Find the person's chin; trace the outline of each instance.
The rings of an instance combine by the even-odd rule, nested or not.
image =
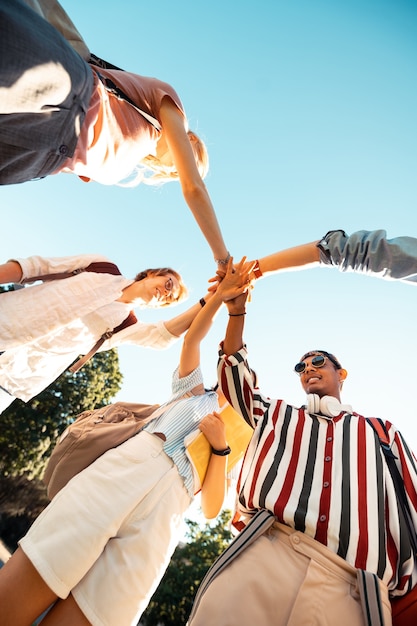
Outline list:
[[[308,385],[307,385],[305,390],[307,394],[315,394],[320,396],[321,397],[327,394],[323,391],[323,390],[320,384],[313,383]]]

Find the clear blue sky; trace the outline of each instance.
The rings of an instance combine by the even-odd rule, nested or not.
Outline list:
[[[318,239],[330,229],[354,230],[385,228],[391,237],[407,234],[417,237],[417,129],[417,4],[412,0],[311,0],[203,3],[187,1],[148,3],[142,1],[62,0],[93,52],[131,71],[157,77],[172,84],[183,100],[191,125],[207,141],[212,166],[206,180],[227,244],[235,258],[262,256],[279,249]],[[292,367],[305,350],[320,347],[336,353],[350,374],[342,398],[361,413],[386,417],[400,427],[417,452],[417,404],[415,394],[417,369],[416,288],[324,268],[278,275],[257,283],[247,317],[246,337],[252,366],[257,370],[264,393],[302,405],[304,398]],[[99,252],[115,260],[127,277],[148,266],[171,265],[182,273],[190,289],[190,304],[200,298],[216,266],[175,182],[156,190],[145,186],[132,189],[86,184],[68,174],[1,189],[2,259],[37,254],[52,256]],[[117,399],[162,402],[170,393],[171,373],[178,362],[180,344],[161,352],[126,346],[119,350],[124,386]],[[202,362],[207,386],[214,382],[218,341],[223,337],[227,315],[223,309],[204,344]],[[142,320],[162,318],[172,313],[143,311]],[[171,310],[173,315],[188,307],[188,303]]]

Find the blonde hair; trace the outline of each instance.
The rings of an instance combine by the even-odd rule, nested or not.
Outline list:
[[[141,183],[149,185],[159,185],[171,181],[178,180],[179,176],[174,166],[167,166],[161,163],[157,157],[153,155],[147,155],[137,167],[133,180],[127,186],[132,186]],[[204,142],[192,131],[188,129],[187,133],[195,159],[198,170],[202,179],[207,175],[209,167],[209,161],[208,152]]]

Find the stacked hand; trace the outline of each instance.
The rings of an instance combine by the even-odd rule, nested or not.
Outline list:
[[[212,285],[209,290],[216,292],[221,298],[224,303],[235,299],[240,296],[245,295],[245,302],[253,286],[253,281],[250,280],[250,275],[256,262],[254,261],[247,262],[244,256],[236,266],[233,265],[233,256],[228,260],[226,271],[222,270],[217,272],[216,276],[209,280]]]

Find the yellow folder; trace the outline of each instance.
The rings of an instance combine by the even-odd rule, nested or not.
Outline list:
[[[229,472],[243,456],[252,435],[254,431],[237,412],[228,404],[219,411],[226,427],[226,438],[231,450],[228,460],[227,468]],[[192,466],[194,475],[196,493],[200,490],[204,480],[211,455],[211,447],[206,437],[200,430],[193,431],[185,440],[186,450],[187,456]]]

